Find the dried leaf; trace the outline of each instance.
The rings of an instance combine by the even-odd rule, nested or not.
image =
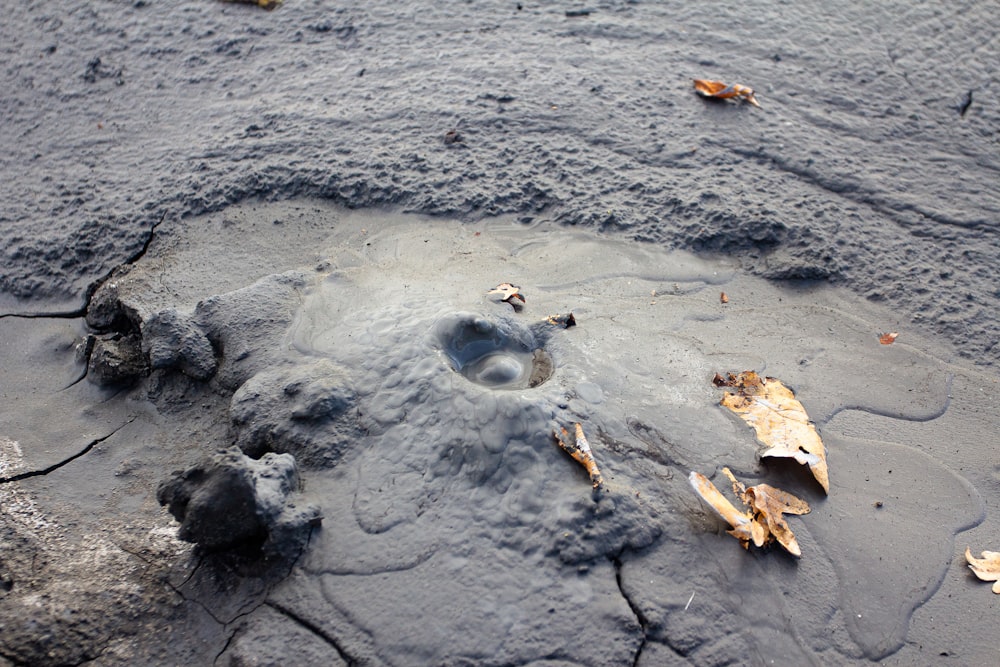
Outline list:
[[[546,318],[546,323],[564,328],[568,328],[576,325],[576,321],[573,313],[568,313],[566,314],[551,315]]]
[[[600,488],[603,484],[602,477],[580,423],[575,423],[575,436],[571,436],[565,428],[555,431],[554,435],[561,448],[571,455],[573,459],[585,467],[590,477],[594,489]]]
[[[729,298],[725,292],[721,292],[720,295],[720,303],[725,304],[729,302]]]
[[[797,556],[801,556],[801,550],[791,530],[783,518],[783,514],[793,514],[800,515],[808,513],[810,509],[807,503],[793,495],[782,490],[766,484],[759,484],[746,490],[745,495],[751,508],[755,511],[754,520],[759,522],[762,518],[766,524],[767,532],[771,535],[788,551]]]
[[[889,345],[893,344],[898,336],[898,332],[893,332],[889,333],[879,333],[879,340],[880,344],[885,345]]]
[[[791,530],[783,518],[783,514],[807,514],[810,510],[808,504],[791,494],[766,484],[760,484],[747,488],[734,477],[727,467],[721,471],[731,480],[735,494],[749,509],[741,512],[727,500],[709,480],[699,473],[692,471],[688,478],[695,491],[733,528],[727,532],[737,538],[746,549],[752,541],[758,548],[775,540],[794,556],[801,556],[801,550]]]
[[[981,552],[982,558],[978,559],[972,556],[970,548],[968,546],[965,555],[970,568],[980,580],[987,581],[993,581],[992,591],[996,594],[1000,594],[1000,552],[986,551]]]
[[[694,86],[697,93],[705,97],[717,99],[730,99],[732,98],[741,99],[757,107],[760,107],[751,88],[737,84],[728,85],[723,82],[710,80],[694,79]]]
[[[735,393],[726,393],[720,403],[736,413],[753,428],[759,441],[768,447],[760,456],[765,457],[788,457],[809,466],[813,474],[825,491],[829,493],[829,483],[825,449],[820,438],[803,407],[791,391],[775,378],[762,378],[753,371],[746,371],[738,375],[728,374],[728,378],[719,382],[720,375],[713,380],[717,386],[723,386],[736,389]]]
[[[512,303],[511,300],[513,299],[520,300],[522,303],[526,302],[524,296],[519,292],[520,288],[509,283],[501,283],[486,294],[500,294],[504,302]]]
[[[242,4],[253,4],[267,10],[273,10],[282,4],[283,0],[223,0],[224,2],[228,2]]]

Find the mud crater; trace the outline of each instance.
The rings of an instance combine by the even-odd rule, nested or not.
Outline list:
[[[554,372],[554,364],[552,358],[529,330],[511,321],[504,319],[495,320],[468,312],[460,312],[443,317],[436,323],[435,330],[436,338],[451,368],[473,383],[495,389],[523,389],[537,387],[551,378]]]

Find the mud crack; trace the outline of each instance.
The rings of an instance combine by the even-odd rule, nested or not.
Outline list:
[[[61,319],[74,319],[84,317],[92,299],[98,288],[111,277],[115,270],[122,266],[134,264],[146,254],[155,236],[155,232],[166,217],[165,211],[158,220],[152,223],[141,248],[122,263],[112,268],[99,278],[91,283],[87,288],[83,305],[79,308],[67,311],[7,313],[0,313],[0,319],[7,318],[36,319],[48,318]]]
[[[359,662],[353,657],[339,644],[337,640],[322,629],[306,619],[303,618],[290,609],[274,601],[266,601],[264,604],[301,626],[321,639],[335,650],[341,659],[348,665],[353,667]]]
[[[636,667],[638,664],[648,639],[648,634],[647,630],[649,625],[648,620],[640,608],[633,601],[627,593],[623,585],[622,574],[622,562],[619,555],[611,558],[610,559],[615,571],[615,579],[620,593],[635,616],[642,632],[642,640],[637,649],[632,661],[632,667]]]
[[[58,469],[83,456],[93,449],[96,445],[110,438],[120,430],[135,421],[136,417],[133,417],[123,424],[114,429],[111,433],[91,441],[83,449],[61,461],[51,465],[44,469],[29,471],[6,477],[0,478],[0,484],[4,484],[14,482],[33,477],[46,475]]]

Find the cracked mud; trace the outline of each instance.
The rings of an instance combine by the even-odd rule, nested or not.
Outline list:
[[[1000,110],[989,63],[999,25],[986,9],[863,5],[729,8],[605,1],[583,9],[497,2],[458,7],[373,3],[354,9],[290,2],[274,13],[216,1],[71,7],[45,0],[14,5],[0,29],[6,65],[2,168],[10,195],[1,214],[0,333],[5,345],[0,381],[0,665],[433,665],[922,664],[948,657],[971,665],[995,662],[991,603],[961,565],[966,542],[987,544],[1000,530],[991,508],[1000,478],[987,449],[996,421],[998,198],[993,137]],[[805,404],[828,448],[832,492],[825,498],[790,466],[760,463],[745,427],[718,408],[713,373],[749,368],[781,377]],[[795,527],[805,557],[743,553],[686,487],[687,472],[723,467],[806,497],[814,510]],[[690,92],[690,77],[737,78],[754,86],[764,109],[705,103]],[[606,482],[595,494],[584,470],[550,440],[554,427],[583,422]],[[504,280],[520,285],[528,300],[517,310],[485,293]],[[578,325],[565,330],[544,320],[571,311]],[[901,331],[893,346],[879,346],[878,331]]]
[[[719,366],[765,364],[808,396],[820,427],[853,411],[913,424],[947,417],[960,371],[912,346],[895,346],[851,373],[852,352],[868,343],[879,311],[852,309],[852,296],[831,290],[794,292],[748,277],[730,262],[499,219],[470,226],[385,213],[348,212],[317,202],[231,208],[250,227],[296,210],[329,231],[311,268],[284,271],[191,303],[183,284],[214,249],[190,245],[187,252],[138,262],[114,279],[113,298],[96,295],[108,322],[128,320],[147,361],[124,390],[94,380],[56,391],[105,396],[101,405],[130,411],[125,424],[37,475],[43,481],[105,454],[133,462],[120,476],[165,477],[164,464],[197,464],[165,483],[161,502],[180,502],[181,535],[201,545],[176,561],[155,564],[178,606],[213,620],[215,664],[243,664],[254,654],[301,663],[368,664],[523,664],[542,660],[584,664],[657,664],[665,650],[677,660],[710,665],[740,645],[805,659],[833,650],[844,659],[886,657],[904,646],[913,614],[939,587],[956,533],[983,521],[982,502],[969,483],[911,445],[827,434],[834,490],[829,499],[787,467],[762,468],[744,429],[719,408],[711,378]],[[717,525],[685,488],[688,469],[713,470],[724,464],[751,478],[779,474],[785,487],[808,498],[823,518],[796,530],[809,557],[795,563],[774,552],[756,560],[716,537]],[[276,456],[299,464],[303,493],[290,514],[281,508],[296,483],[282,481],[282,492],[230,490],[230,482],[210,482],[198,452],[232,443],[253,459],[227,453],[225,466],[246,466],[259,484],[288,474],[251,472]],[[583,421],[607,483],[593,494],[585,472],[550,440],[555,425]],[[539,349],[550,359],[547,382],[528,383],[526,370],[470,378],[462,368],[499,353],[515,355],[528,367]],[[530,297],[520,311],[485,294],[499,276],[516,275]],[[892,498],[873,522],[869,471],[891,461],[895,476],[880,480],[879,493]],[[152,456],[125,434],[131,431],[180,443]],[[773,609],[776,625],[765,644],[753,623],[756,608]],[[257,493],[259,509],[216,511],[217,504]],[[884,552],[919,537],[923,547],[903,560],[886,560]],[[565,329],[546,323],[547,313],[574,311],[578,326]],[[720,285],[743,298],[738,317],[717,299]],[[928,509],[911,490],[931,485],[942,502]],[[208,338],[213,364],[195,363],[203,354],[186,340]],[[188,558],[192,576],[175,585],[169,578]],[[146,521],[169,525],[146,498]],[[566,632],[582,615],[589,620],[586,635]],[[841,535],[859,537],[846,548]]]

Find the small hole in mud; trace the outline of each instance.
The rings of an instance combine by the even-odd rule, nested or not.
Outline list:
[[[539,344],[529,331],[508,320],[494,320],[470,313],[457,313],[443,318],[437,323],[436,334],[452,369],[474,383],[496,389],[520,389],[537,387],[549,379],[555,370],[551,356]]]

